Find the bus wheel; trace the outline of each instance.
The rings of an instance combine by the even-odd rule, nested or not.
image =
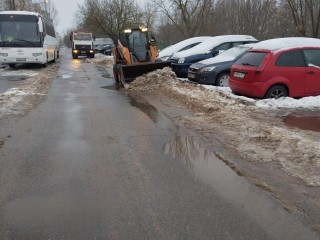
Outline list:
[[[48,62],[46,61],[43,65],[42,63],[42,67],[45,68],[48,66]]]
[[[51,61],[54,63],[56,63],[56,52],[54,52],[54,59]]]
[[[9,64],[10,69],[11,68],[15,68],[15,64]]]

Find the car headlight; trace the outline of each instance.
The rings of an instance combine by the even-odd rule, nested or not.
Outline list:
[[[7,57],[9,55],[6,53],[0,53],[0,56]]]
[[[211,67],[205,67],[201,69],[200,68],[200,72],[209,72],[213,71],[216,67],[217,66],[213,66]]]
[[[179,58],[178,61],[178,63],[184,63],[185,62],[185,58]]]
[[[169,56],[167,56],[159,58],[163,61],[167,61],[169,58]]]

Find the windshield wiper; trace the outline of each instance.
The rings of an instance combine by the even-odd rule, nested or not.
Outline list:
[[[16,41],[14,40],[26,42],[30,44],[35,47],[37,46],[32,42],[26,40],[20,39],[14,39],[11,41]]]

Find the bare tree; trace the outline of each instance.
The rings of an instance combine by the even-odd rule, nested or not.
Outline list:
[[[272,31],[273,29],[269,27],[272,26],[276,23],[275,20],[277,17],[277,1],[275,0],[217,0],[215,7],[214,21],[216,22],[216,26],[215,31],[216,34],[246,34],[254,36],[260,39],[264,39],[272,36]]]
[[[179,32],[185,37],[191,37],[199,35],[205,32],[205,28],[207,23],[207,17],[211,10],[213,6],[214,0],[153,0],[153,3],[160,8],[165,17],[167,17]]]
[[[291,12],[292,21],[298,34],[302,36],[319,37],[320,17],[320,1],[316,0],[286,0],[287,5],[288,5]]]
[[[144,25],[145,26],[153,32],[154,30],[155,32],[156,24],[157,20],[158,22],[158,13],[157,9],[152,2],[148,2],[144,7],[144,9],[142,13],[142,21]]]
[[[137,27],[142,24],[142,12],[138,6],[135,0],[86,0],[83,4],[79,6],[79,17],[81,20],[80,24],[80,28],[91,29],[101,34],[104,34],[110,37],[115,41],[117,40],[119,35],[124,29],[128,28]]]

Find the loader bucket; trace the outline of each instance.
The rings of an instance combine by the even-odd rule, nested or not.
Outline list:
[[[159,69],[161,69],[165,67],[171,66],[171,62],[154,62],[150,63],[143,63],[131,65],[122,65],[122,68],[123,80],[127,83],[132,81],[136,78],[143,75],[156,70]]]

